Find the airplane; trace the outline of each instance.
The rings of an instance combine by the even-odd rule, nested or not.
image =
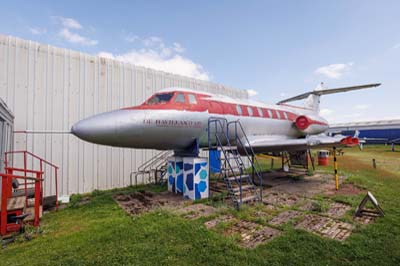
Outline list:
[[[313,90],[281,101],[276,104],[268,104],[248,99],[238,99],[202,91],[182,88],[167,88],[157,92],[140,105],[98,114],[79,121],[72,126],[71,133],[83,140],[93,143],[118,147],[164,150],[174,150],[176,154],[186,154],[196,145],[200,148],[205,148],[209,146],[208,123],[210,118],[222,118],[229,122],[239,120],[248,139],[246,150],[250,144],[255,153],[265,153],[285,151],[290,152],[307,150],[313,148],[321,148],[359,145],[358,138],[339,135],[329,136],[323,134],[329,127],[327,120],[319,115],[320,96],[325,95],[363,89],[380,86],[380,83],[369,84],[331,89]],[[306,99],[304,106],[294,106],[286,103]]]

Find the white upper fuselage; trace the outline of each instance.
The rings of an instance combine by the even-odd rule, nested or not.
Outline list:
[[[84,140],[95,143],[114,146],[166,150],[183,150],[188,148],[197,138],[201,147],[208,146],[208,135],[207,130],[209,117],[225,118],[229,121],[240,120],[247,136],[258,135],[291,139],[324,132],[328,127],[327,121],[318,115],[314,110],[286,105],[271,105],[256,101],[234,98],[181,88],[170,88],[158,92],[141,105],[122,109],[93,116],[78,122],[71,129],[72,133]]]

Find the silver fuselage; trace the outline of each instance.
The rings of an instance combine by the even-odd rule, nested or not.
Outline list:
[[[288,138],[296,138],[302,135],[293,124],[293,121],[286,120],[270,119],[259,117],[244,117],[240,116],[211,114],[208,111],[204,112],[198,112],[174,110],[117,110],[96,115],[80,121],[73,126],[71,130],[73,134],[84,140],[94,143],[113,146],[122,147],[164,150],[183,150],[190,146],[198,138],[200,147],[204,147],[208,146],[208,121],[210,117],[216,117],[225,118],[228,122],[239,120],[241,123],[247,135],[258,135],[285,136]],[[230,132],[229,136],[234,136],[234,132]],[[213,126],[210,131],[214,131]],[[241,134],[240,130],[237,134]],[[232,126],[231,131],[234,130]]]

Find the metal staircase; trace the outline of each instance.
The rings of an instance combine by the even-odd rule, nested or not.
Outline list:
[[[49,173],[50,178],[54,176],[55,195],[53,195],[56,208],[58,208],[58,167],[44,159],[28,151],[10,151],[5,153],[4,160],[4,173],[0,173],[1,200],[0,205],[0,236],[3,240],[8,239],[13,239],[13,233],[23,232],[25,223],[31,223],[36,227],[40,225],[40,219],[42,215],[46,194],[44,190],[46,186],[46,181],[50,183],[50,179],[45,178],[45,173]],[[16,160],[18,155],[22,157],[23,160]],[[32,164],[32,168],[27,166]],[[22,161],[24,165],[21,167]],[[21,163],[14,163],[16,161]]]
[[[131,172],[130,177],[130,185],[133,186],[133,176],[135,179],[135,187],[138,183],[138,178],[140,175],[144,185],[146,179],[150,183],[152,178],[154,179],[154,183],[161,183],[166,171],[167,159],[174,154],[173,151],[164,151],[157,154],[139,166],[137,171]],[[144,178],[147,176],[147,179]]]
[[[208,138],[209,150],[220,150],[222,154],[221,163],[221,175],[227,187],[228,193],[237,209],[243,204],[259,201],[262,201],[262,178],[260,172],[260,167],[242,126],[239,121],[228,122],[225,118],[210,118],[208,121]],[[255,184],[255,178],[258,182],[258,185]],[[246,150],[245,143],[249,147]],[[245,161],[249,161],[247,167]],[[240,150],[242,154],[238,151]]]

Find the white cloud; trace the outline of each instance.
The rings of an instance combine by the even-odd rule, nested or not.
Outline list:
[[[98,44],[98,41],[87,38],[76,33],[71,32],[68,28],[62,28],[58,34],[58,35],[65,40],[71,43],[83,45],[88,46],[93,46]]]
[[[42,35],[46,33],[47,31],[47,29],[45,28],[33,27],[29,27],[29,31],[34,35]]]
[[[288,93],[282,92],[280,93],[280,97],[285,97],[287,94]]]
[[[63,27],[71,29],[81,29],[83,28],[81,24],[76,20],[72,18],[67,18],[59,16],[54,16],[53,18],[59,21],[59,23],[61,23]]]
[[[168,47],[160,37],[150,37],[141,41],[146,48],[138,49],[133,49],[126,53],[119,54],[115,55],[108,52],[100,52],[98,56],[113,59],[141,66],[155,69],[167,72],[204,80],[210,80],[209,74],[205,71],[201,65],[194,62],[188,58],[180,54],[185,50],[180,44],[174,43],[172,47]]]
[[[128,42],[133,43],[139,40],[140,38],[136,35],[132,35],[128,34],[130,35],[125,36],[125,40]]]
[[[148,47],[152,47],[159,46],[163,47],[164,46],[164,42],[163,41],[160,37],[153,36],[148,38],[142,39],[143,44]]]
[[[253,97],[259,94],[258,93],[258,92],[252,89],[248,89],[247,92],[249,97]]]
[[[357,104],[359,105],[355,105],[354,108],[354,109],[359,110],[365,110],[369,108],[369,105],[365,104]]]
[[[82,30],[83,26],[76,20],[72,18],[67,18],[59,16],[53,16],[52,19],[56,21],[55,22],[61,26],[62,26],[58,33],[58,36],[66,41],[70,42],[70,43],[88,46],[93,46],[98,44],[98,41],[96,40],[91,39],[74,32],[74,30]],[[89,31],[94,31],[93,27],[89,27]]]
[[[162,38],[154,36],[146,38],[142,38],[138,36],[130,34],[125,37],[125,40],[129,42],[139,42],[146,48],[136,48],[121,54],[114,54],[104,51],[99,53],[98,56],[117,60],[141,66],[176,74],[195,78],[203,80],[210,80],[210,76],[201,65],[194,62],[188,58],[182,55],[185,50],[180,43],[175,42],[170,46],[166,44]]]
[[[329,116],[333,114],[334,112],[334,110],[326,108],[324,108],[320,110],[320,115],[323,116]]]
[[[400,48],[400,43],[398,43],[392,47],[394,48],[392,49],[396,49]]]
[[[182,53],[185,52],[185,48],[183,48],[181,44],[176,42],[174,42],[173,45],[174,51],[178,53]]]
[[[317,74],[333,79],[337,79],[341,78],[344,74],[348,73],[353,65],[353,63],[351,62],[349,63],[333,64],[325,66],[320,67],[316,69],[314,73]]]

